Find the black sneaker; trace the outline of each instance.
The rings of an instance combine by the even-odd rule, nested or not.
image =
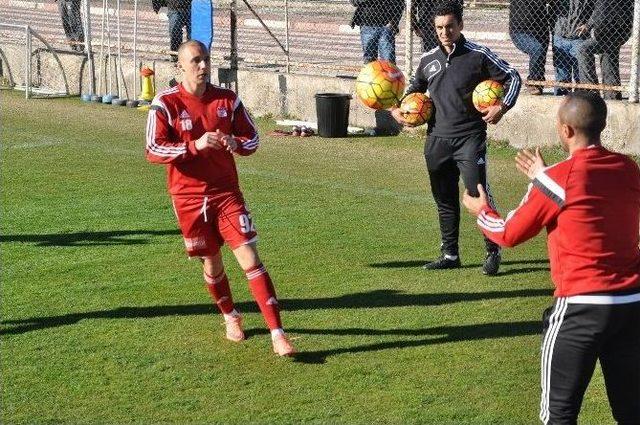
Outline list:
[[[442,255],[434,261],[427,263],[423,265],[423,269],[428,270],[452,269],[461,267],[461,264],[459,256],[454,259],[448,258]]]
[[[491,276],[496,275],[498,272],[501,261],[501,255],[500,251],[491,251],[487,253],[483,266],[483,274]]]

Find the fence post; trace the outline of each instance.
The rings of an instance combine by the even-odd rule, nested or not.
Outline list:
[[[290,49],[289,40],[290,42],[289,35],[289,1],[285,0],[285,37],[286,59],[286,74],[290,73]]]
[[[31,47],[32,42],[31,37],[31,30],[29,25],[25,25],[25,38],[26,36],[25,45],[25,98],[28,99],[31,97]]]
[[[90,0],[84,0],[85,14],[85,24],[84,28],[85,36],[85,47],[89,69],[90,94],[92,95],[96,93],[95,77],[94,62],[92,51],[92,47],[91,38],[92,40],[91,31],[90,2]]]
[[[137,39],[138,1],[134,0],[134,16],[133,25],[134,25],[133,32],[133,67],[132,86],[133,94],[131,100],[135,101],[137,98],[137,91],[139,79],[139,68],[137,62]]]
[[[231,74],[237,73],[238,65],[238,57],[237,34],[237,0],[231,0],[230,3],[230,66]],[[238,83],[236,78],[235,80],[236,92],[238,92]]]
[[[639,85],[640,61],[640,0],[635,0],[634,3],[633,28],[632,33],[632,43],[631,72],[629,86],[629,102],[634,103],[639,103],[640,88]]]
[[[405,70],[405,74],[410,78],[413,73],[413,35],[411,25],[411,8],[413,0],[406,1],[405,14]]]

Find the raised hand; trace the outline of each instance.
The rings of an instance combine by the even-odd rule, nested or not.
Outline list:
[[[535,154],[526,149],[524,149],[518,152],[515,158],[516,164],[516,168],[524,174],[531,180],[535,179],[536,174],[545,168],[546,164],[540,152],[539,146],[535,149]]]

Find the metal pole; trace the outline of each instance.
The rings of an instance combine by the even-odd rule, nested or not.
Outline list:
[[[94,62],[92,53],[91,34],[90,2],[90,0],[84,0],[85,12],[85,47],[89,69],[90,94],[95,94],[96,92],[95,75]]]
[[[101,23],[101,37],[100,52],[99,56],[100,64],[98,81],[99,81],[98,91],[100,95],[105,94],[107,90],[103,90],[106,84],[103,84],[104,72],[105,65],[104,56],[104,42],[105,20],[106,16],[105,16],[108,12],[106,6],[106,0],[103,0],[102,12]]]
[[[134,24],[133,33],[133,64],[134,70],[132,78],[133,90],[133,95],[132,100],[137,100],[137,89],[138,85],[139,73],[137,65],[137,29],[138,7],[138,1],[134,0],[134,19],[133,26]]]
[[[629,102],[638,104],[640,95],[639,79],[640,69],[640,0],[635,0],[634,3],[633,28],[632,33],[632,45],[631,72],[629,86]]]
[[[289,34],[289,0],[285,0],[285,36],[286,58],[286,73],[290,73],[290,46],[289,41],[290,43]]]
[[[26,43],[25,44],[25,79],[25,98],[29,100],[31,93],[31,34],[30,27],[28,24],[25,28]]]
[[[237,34],[237,0],[231,0],[230,5],[230,68],[232,75],[237,74],[238,64],[238,57]],[[238,83],[236,78],[235,84],[236,92],[238,91]]]
[[[413,67],[412,63],[413,57],[412,53],[413,49],[413,34],[411,26],[411,12],[412,0],[406,1],[405,20],[405,73],[407,77],[411,77],[413,72]]]
[[[120,15],[121,11],[120,6],[120,0],[117,0],[116,6],[117,14],[117,42],[118,44],[117,49],[117,53],[116,78],[118,94],[118,98],[122,100],[122,86],[124,82],[123,79],[121,81],[122,67],[122,63],[121,40],[121,24]]]

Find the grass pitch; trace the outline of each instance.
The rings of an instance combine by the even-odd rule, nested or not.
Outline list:
[[[401,423],[536,424],[539,401],[539,352],[542,312],[552,301],[544,238],[540,237],[522,247],[505,252],[500,276],[482,276],[483,242],[470,217],[464,215],[461,226],[462,270],[425,273],[420,264],[438,255],[439,237],[437,217],[422,159],[422,140],[418,137],[326,139],[274,138],[266,135],[274,123],[261,119],[262,143],[256,155],[238,159],[242,187],[257,224],[261,255],[277,285],[285,326],[302,353],[294,360],[276,358],[271,352],[269,337],[238,266],[226,251],[225,261],[239,309],[244,313],[249,339],[239,345],[223,340],[223,327],[203,288],[198,262],[187,261],[166,191],[163,167],[148,164],[143,156],[145,114],[133,110],[81,103],[76,99],[24,101],[17,93],[2,92],[1,323],[2,423],[143,423]],[[490,178],[501,210],[516,206],[527,184],[513,167],[514,150],[499,145],[490,147]],[[601,374],[597,371],[584,400],[582,423],[612,423]]]

